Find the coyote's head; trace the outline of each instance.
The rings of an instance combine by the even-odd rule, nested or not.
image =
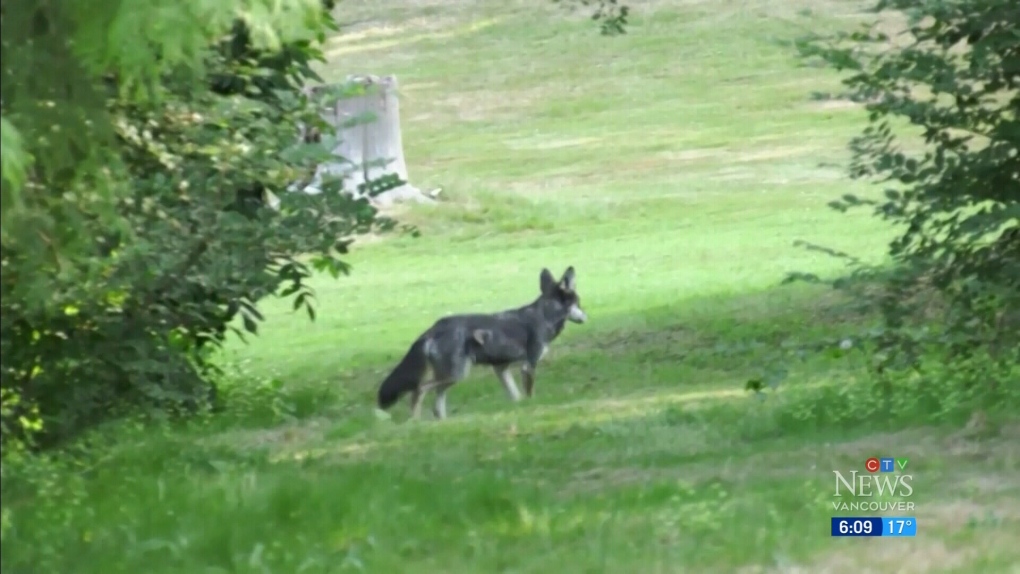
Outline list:
[[[540,275],[541,298],[557,305],[571,322],[584,323],[588,317],[580,305],[580,299],[576,291],[575,269],[571,266],[566,269],[561,279],[557,282],[549,270],[544,268]]]

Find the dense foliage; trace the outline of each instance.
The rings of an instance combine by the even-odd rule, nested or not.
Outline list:
[[[336,193],[285,193],[289,185],[308,177],[331,145],[298,141],[300,127],[319,124],[318,105],[300,90],[306,80],[317,79],[310,67],[332,22],[319,4],[313,10],[230,22],[218,33],[206,23],[207,43],[167,21],[153,37],[164,39],[162,44],[138,40],[140,54],[110,54],[102,29],[116,30],[139,22],[117,11],[111,23],[100,9],[80,14],[67,2],[48,7],[6,6],[3,18],[5,73],[23,75],[3,83],[4,150],[2,319],[0,326],[3,440],[37,437],[57,441],[132,405],[197,409],[214,397],[210,347],[221,342],[235,321],[254,334],[261,319],[254,303],[277,292],[312,315],[311,294],[303,282],[316,269],[338,274],[348,269],[341,259],[353,235],[385,223],[368,203]],[[62,64],[67,75],[40,74],[35,83],[23,76],[45,59]],[[273,33],[296,18],[302,26],[287,37]],[[58,40],[66,36],[76,38],[71,52]],[[164,17],[189,15],[187,5]],[[22,148],[7,150],[8,138],[18,140]],[[152,57],[145,66],[131,58]],[[308,8],[296,1],[291,9]]]
[[[630,9],[628,5],[619,3],[618,0],[551,0],[557,3],[578,4],[589,10],[591,19],[599,23],[602,34],[611,36],[625,33]]]
[[[905,373],[924,379],[947,375],[960,383],[967,394],[1002,404],[1003,393],[1016,400],[1020,341],[1020,4],[1012,0],[880,0],[874,8],[878,22],[855,32],[826,38],[812,37],[800,45],[802,53],[847,73],[843,97],[866,106],[870,125],[852,143],[852,176],[882,184],[885,199],[877,200],[849,195],[833,205],[838,209],[872,205],[877,215],[893,223],[901,233],[889,246],[895,269],[869,267],[855,261],[854,277],[841,279],[836,285],[853,289],[861,303],[882,310],[883,325],[867,338],[875,373],[884,381]]]

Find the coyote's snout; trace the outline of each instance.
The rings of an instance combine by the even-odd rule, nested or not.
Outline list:
[[[415,341],[401,361],[386,378],[378,389],[379,408],[388,409],[405,393],[412,393],[412,417],[419,417],[424,394],[432,389],[436,394],[433,412],[438,419],[446,418],[446,394],[449,388],[467,376],[472,363],[492,366],[510,399],[516,401],[521,397],[509,369],[520,363],[526,396],[533,396],[537,363],[545,354],[549,345],[562,331],[567,321],[583,324],[587,319],[576,290],[575,270],[571,265],[558,282],[547,268],[540,273],[540,295],[534,302],[522,307],[493,314],[469,314],[448,316],[439,320]],[[426,376],[430,371],[432,376],[426,381]]]

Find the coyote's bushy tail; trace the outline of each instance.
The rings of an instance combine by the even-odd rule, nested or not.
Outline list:
[[[414,342],[404,357],[382,383],[378,392],[378,404],[381,409],[387,409],[397,402],[402,395],[416,389],[427,371],[428,363],[425,348],[428,338],[423,336]]]

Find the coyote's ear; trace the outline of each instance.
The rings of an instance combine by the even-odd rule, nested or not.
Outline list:
[[[572,291],[576,291],[576,284],[575,271],[573,266],[569,266],[564,273],[561,280],[561,284],[565,290]]]
[[[555,279],[551,272],[546,268],[543,268],[540,275],[540,289],[542,294],[550,295],[554,292],[556,285]]]

